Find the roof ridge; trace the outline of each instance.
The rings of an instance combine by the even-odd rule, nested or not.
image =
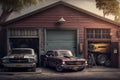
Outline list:
[[[33,15],[43,11],[47,9],[49,9],[57,5],[61,4],[74,9],[80,12],[82,12],[86,14],[97,18],[105,21],[111,23],[115,25],[120,26],[120,23],[114,21],[103,17],[98,15],[91,12],[78,7],[74,5],[69,3],[62,0],[56,2],[41,8],[31,12],[18,17],[8,21],[4,22],[5,23],[0,23],[0,25],[2,25],[3,26],[14,22],[25,18]]]

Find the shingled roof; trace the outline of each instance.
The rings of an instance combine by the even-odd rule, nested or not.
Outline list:
[[[95,14],[93,13],[80,8],[68,3],[63,1],[60,1],[56,2],[47,6],[34,11],[24,15],[11,20],[7,21],[3,23],[0,23],[1,26],[3,26],[16,22],[14,21],[19,21],[20,20],[28,17],[34,15],[43,11],[51,8],[61,4],[62,5],[69,7],[78,11],[86,14],[96,18],[100,19],[104,21],[115,25],[120,26],[120,23],[118,23],[114,21],[103,17]]]

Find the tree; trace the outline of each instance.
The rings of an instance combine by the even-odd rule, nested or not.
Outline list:
[[[41,0],[0,0],[0,4],[1,6],[2,12],[0,16],[0,23],[2,23],[6,21],[6,20],[12,12],[20,11],[21,10],[26,7],[33,5],[35,5]]]
[[[110,14],[116,17],[114,18],[117,19],[118,17],[119,14],[120,16],[120,12],[119,1],[117,0],[95,0],[96,2],[96,8],[100,9],[98,10],[103,10],[103,14],[104,18],[106,15],[110,15]]]

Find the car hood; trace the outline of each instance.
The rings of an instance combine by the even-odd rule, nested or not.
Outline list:
[[[33,55],[31,54],[11,54],[9,55],[2,58],[33,58]]]
[[[83,58],[73,57],[75,56],[67,57],[69,56],[66,56],[62,57],[55,57],[62,60],[63,61],[85,61],[87,60]]]

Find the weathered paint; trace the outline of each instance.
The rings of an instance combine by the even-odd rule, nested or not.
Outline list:
[[[82,12],[69,7],[61,4],[59,4],[54,7],[46,9],[41,12],[25,18],[14,22],[9,24],[9,25],[5,26],[11,28],[12,27],[16,28],[20,27],[25,28],[23,27],[28,28],[33,27],[37,28],[41,28],[41,39],[40,44],[41,44],[40,48],[41,46],[41,51],[44,51],[45,47],[45,39],[44,41],[45,37],[44,30],[48,28],[67,29],[65,28],[70,29],[77,29],[80,31],[76,34],[80,35],[78,37],[79,43],[83,43],[84,45],[84,49],[85,57],[87,58],[88,55],[87,48],[88,43],[89,39],[87,39],[85,35],[86,35],[85,33],[87,28],[107,28],[111,29],[111,34],[112,32],[111,39],[91,39],[94,41],[107,41],[116,42],[120,42],[116,36],[116,31],[117,31],[119,26],[116,25],[100,19],[87,14]],[[56,22],[63,16],[66,21],[62,24],[60,25],[56,25]],[[119,59],[119,66],[120,64],[120,57]],[[120,55],[120,52],[119,53]]]

